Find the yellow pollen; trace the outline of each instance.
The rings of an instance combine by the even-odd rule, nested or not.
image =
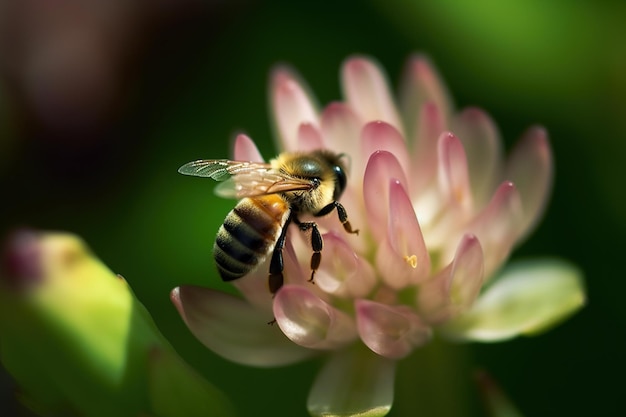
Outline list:
[[[416,268],[417,264],[417,259],[416,255],[410,255],[412,256],[406,255],[404,257],[405,262],[411,266],[412,268]]]
[[[455,188],[455,189],[453,194],[457,202],[461,203],[464,199],[464,192],[462,188],[460,187]]]

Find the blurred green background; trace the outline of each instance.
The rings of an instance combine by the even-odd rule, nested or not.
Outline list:
[[[215,232],[234,202],[215,198],[210,182],[183,177],[175,172],[180,165],[193,159],[227,157],[233,133],[244,131],[254,139],[267,158],[275,153],[268,113],[267,83],[269,71],[277,62],[289,63],[305,77],[321,104],[340,98],[338,68],[347,55],[360,52],[375,57],[386,69],[395,87],[407,55],[419,50],[431,56],[460,106],[477,105],[488,111],[498,123],[508,149],[529,124],[542,123],[550,133],[556,164],[556,180],[551,204],[537,231],[514,253],[513,258],[555,256],[575,262],[586,274],[589,302],[582,312],[543,336],[490,345],[469,345],[467,354],[473,367],[488,369],[526,416],[608,416],[625,414],[623,378],[626,374],[626,282],[623,265],[626,232],[626,194],[620,185],[626,177],[626,3],[618,0],[584,1],[497,0],[426,2],[393,0],[368,2],[214,1],[187,0],[176,2],[66,2],[59,6],[0,0],[0,181],[3,196],[0,230],[3,236],[19,226],[79,233],[112,270],[124,276],[178,352],[232,398],[243,415],[304,415],[307,393],[319,364],[316,360],[281,369],[254,369],[226,362],[204,348],[187,330],[169,300],[169,290],[180,284],[196,284],[228,290],[215,274],[211,253]],[[411,374],[420,375],[418,363],[410,359],[401,367],[395,406],[390,415],[412,415],[430,400],[421,386],[411,385]],[[4,376],[2,400],[9,401],[12,383]],[[471,376],[463,370],[457,379],[470,382]],[[477,405],[469,414],[483,415]]]

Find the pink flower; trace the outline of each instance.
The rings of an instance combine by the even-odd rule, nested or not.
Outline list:
[[[341,199],[353,226],[362,232],[358,235],[346,234],[335,215],[318,220],[324,236],[323,260],[313,285],[308,282],[310,247],[302,233],[292,229],[285,250],[285,286],[272,298],[267,288],[267,264],[235,283],[243,298],[189,285],[174,289],[171,297],[189,328],[209,349],[235,362],[259,366],[286,365],[325,352],[330,358],[315,381],[307,403],[310,414],[386,415],[393,401],[393,381],[396,362],[430,341],[434,331],[453,340],[499,341],[542,330],[581,307],[585,300],[579,270],[562,261],[549,260],[520,263],[502,268],[513,248],[538,224],[552,185],[552,157],[545,129],[531,126],[505,160],[497,128],[486,112],[472,107],[455,114],[448,92],[430,62],[423,56],[413,56],[408,63],[397,107],[381,69],[370,58],[352,57],[342,67],[343,102],[332,103],[320,111],[302,81],[290,69],[277,68],[271,76],[271,101],[280,151],[328,149],[348,155],[352,165],[348,185]],[[240,134],[235,143],[233,160],[263,160],[251,139]],[[264,324],[275,316],[277,327]]]

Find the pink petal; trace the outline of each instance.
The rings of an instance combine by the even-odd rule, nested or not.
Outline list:
[[[403,118],[407,124],[406,128],[408,132],[416,132],[419,127],[415,122],[419,121],[422,108],[425,103],[433,103],[439,113],[444,121],[448,120],[453,110],[453,103],[445,85],[433,65],[428,58],[422,55],[414,55],[408,62],[404,73],[403,80],[400,85],[400,100]]]
[[[325,148],[320,131],[315,126],[310,123],[304,123],[299,126],[298,131],[298,150],[307,152],[320,149]]]
[[[354,57],[347,60],[344,64],[342,70],[342,82],[344,93],[348,103],[362,120],[367,122],[377,120],[381,120],[391,124],[402,131],[402,125],[398,116],[397,110],[391,96],[387,81],[381,68],[370,59],[362,57]]]
[[[423,191],[414,202],[415,209],[431,249],[448,248],[442,250],[438,266],[447,264],[451,260],[456,243],[461,236],[462,227],[464,227],[474,214],[466,157],[462,144],[456,136],[449,132],[445,132],[440,135],[438,146],[438,188],[431,187]]]
[[[321,265],[319,271],[316,273],[315,280],[316,285],[325,292],[338,297],[349,298],[362,298],[367,296],[372,290],[376,283],[375,272],[369,263],[357,255],[349,244],[337,233],[332,231],[324,234],[324,247]]]
[[[480,243],[476,236],[469,234],[465,234],[458,248],[452,265],[451,280],[451,302],[456,311],[463,311],[470,307],[478,295],[482,287],[484,276],[484,261],[482,248]]]
[[[453,261],[435,277],[420,287],[418,294],[418,305],[421,316],[427,318],[429,323],[438,324],[447,320],[453,315],[459,314],[471,306],[478,294],[482,286],[484,274],[483,267],[483,255],[480,243],[474,235],[465,234],[458,246]]]
[[[263,158],[255,144],[250,137],[244,134],[239,134],[236,138],[234,143],[233,150],[233,159],[240,161],[265,162]]]
[[[408,355],[413,349],[426,343],[431,337],[431,329],[410,309],[404,306],[392,306],[362,299],[356,301],[357,326],[359,334],[363,342],[373,351],[382,356],[394,359],[399,359]]]
[[[485,276],[490,277],[506,258],[518,237],[522,215],[522,208],[519,194],[513,183],[505,181],[497,189],[489,203],[468,227],[468,232],[475,234],[481,243],[484,255],[485,271]]]
[[[350,316],[327,303],[302,286],[286,285],[277,294],[274,301],[274,314],[278,325],[286,336],[298,345],[313,349],[337,349],[354,340],[356,336],[356,330],[354,321]]]
[[[307,123],[318,124],[318,115],[311,97],[305,85],[294,72],[284,67],[278,67],[272,72],[271,87],[271,100],[274,118],[281,145],[280,148],[289,151],[297,150],[297,135],[300,124]]]
[[[171,291],[171,298],[179,313],[195,337],[211,350],[225,358],[241,364],[264,367],[284,365],[300,361],[313,355],[314,351],[308,350],[294,344],[278,329],[267,325],[273,316],[262,313],[242,299],[231,295],[196,286],[182,286]]]
[[[361,133],[363,154],[370,155],[377,151],[386,151],[394,155],[405,173],[409,172],[409,163],[408,154],[405,141],[400,132],[390,124],[380,121],[374,121],[365,125]]]
[[[479,108],[467,108],[457,116],[453,122],[452,129],[463,144],[467,157],[472,192],[477,203],[481,206],[487,203],[501,176],[501,166],[502,154],[500,136],[497,127],[490,117]]]
[[[552,187],[553,177],[553,161],[547,133],[543,128],[535,126],[529,129],[514,148],[509,158],[506,169],[506,178],[514,182],[518,188],[521,196],[524,215],[520,229],[520,235],[525,236],[532,230],[539,220],[545,208]]]
[[[427,278],[430,272],[431,265],[429,256],[413,206],[405,190],[398,180],[391,180],[389,187],[389,205],[388,228],[386,239],[379,248],[377,254],[377,268],[387,285],[395,289],[400,289],[412,284],[416,284]]]
[[[418,195],[436,178],[437,170],[437,153],[439,136],[445,130],[445,124],[442,113],[433,102],[427,102],[422,106],[419,116],[417,130],[414,135],[410,168],[411,176],[411,195]]]
[[[389,184],[392,179],[398,179],[405,189],[407,184],[404,172],[394,155],[386,151],[376,151],[370,157],[365,170],[363,188],[365,206],[368,218],[369,225],[375,238],[381,241],[385,238],[387,226],[387,218],[389,195]]]
[[[419,286],[416,301],[417,305],[417,309],[421,317],[427,322],[432,325],[436,325],[446,321],[451,315],[451,311],[449,303],[451,282],[452,262],[427,281]]]
[[[463,145],[455,135],[446,131],[440,137],[438,145],[439,167],[439,181],[442,192],[449,204],[461,208],[466,211],[470,210],[472,206],[472,200],[466,154]]]
[[[344,153],[349,156],[349,177],[360,182],[363,175],[364,168],[367,161],[365,158],[370,156],[360,154],[360,136],[362,123],[358,119],[350,107],[343,103],[335,102],[327,106],[322,113],[320,122],[322,134],[326,141],[329,148],[338,153]]]

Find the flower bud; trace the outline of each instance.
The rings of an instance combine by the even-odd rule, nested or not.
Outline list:
[[[124,279],[116,275],[94,256],[79,238],[70,234],[21,231],[8,238],[3,253],[0,277],[0,360],[22,388],[26,405],[40,412],[66,415],[113,416],[161,415],[165,416],[192,415],[187,411],[177,411],[176,404],[205,403],[204,409],[227,406],[219,392],[182,362],[158,330],[146,310],[135,297]],[[228,408],[221,415],[230,415]]]

